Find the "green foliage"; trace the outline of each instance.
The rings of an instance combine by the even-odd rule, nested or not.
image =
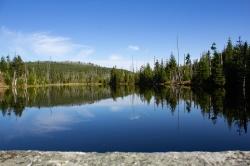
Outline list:
[[[0,67],[0,71],[1,71],[5,73],[8,69],[8,63],[6,62],[6,58],[5,57],[1,57]]]
[[[210,70],[210,64],[211,62],[210,53],[209,51],[201,57],[199,62],[197,61],[194,63],[193,68],[193,76],[192,81],[194,84],[204,86],[209,82],[211,73]]]
[[[153,81],[154,84],[158,84],[158,85],[165,82],[167,78],[166,79],[166,74],[164,68],[165,67],[162,59],[160,64],[158,61],[159,60],[156,60],[154,68],[154,72]]]
[[[20,56],[16,56],[11,60],[9,56],[1,58],[0,65],[1,76],[3,77],[7,85],[14,86],[55,84],[76,83],[84,83],[89,84],[93,83],[106,84],[110,84],[111,86],[124,85],[136,85],[153,87],[168,84],[191,84],[194,86],[210,87],[214,88],[223,87],[231,88],[236,87],[235,89],[250,92],[250,47],[247,42],[242,42],[240,37],[236,44],[233,44],[230,38],[225,48],[222,52],[217,51],[216,45],[214,42],[211,47],[212,55],[209,51],[201,56],[202,57],[192,62],[190,54],[187,54],[182,65],[177,64],[175,57],[172,53],[169,59],[163,60],[156,60],[151,68],[149,63],[140,67],[140,70],[134,73],[130,71],[114,68],[101,67],[90,63],[70,62],[52,62],[50,61],[24,62]]]
[[[5,59],[5,57],[1,57],[0,68],[0,70],[4,77],[4,80],[7,85],[16,86],[17,83],[21,85],[23,85],[25,81],[25,65],[21,57],[18,55],[13,58],[11,61],[8,55]]]
[[[105,67],[102,67],[88,63],[87,64],[78,62],[48,62],[50,61],[41,62],[37,61],[39,62],[28,62],[26,63],[29,73],[29,78],[28,80],[30,84],[51,84],[72,83],[108,83],[109,77],[110,69]]]
[[[175,81],[177,76],[177,63],[175,58],[173,54],[171,54],[169,62],[166,66],[166,70],[165,70],[166,72],[168,68],[169,76],[170,76],[169,79],[171,81]]]
[[[162,59],[160,63],[158,60],[155,61],[153,70],[150,66],[149,63],[145,66],[143,66],[141,67],[138,75],[139,75],[139,81],[136,81],[139,85],[144,86],[149,86],[162,85],[168,82],[173,81],[176,79],[177,70],[177,66],[175,58],[172,54],[169,61],[167,60],[165,64],[163,60]]]
[[[20,56],[16,56],[11,61],[9,57],[2,57],[0,64],[0,70],[4,77],[6,85],[18,86],[29,85],[57,84],[68,83],[100,83],[105,84],[109,82],[110,76],[110,68],[102,67],[95,65],[89,63],[87,64],[72,62],[51,62],[47,61],[41,62],[40,61],[36,62],[23,62]]]
[[[231,39],[229,39],[226,47],[223,51],[222,53],[223,61],[224,62],[223,65],[225,76],[227,86],[232,86],[233,84],[233,82],[232,81],[236,79],[235,76],[235,67],[233,59],[234,59],[234,50],[233,45]]]
[[[134,74],[131,72],[126,70],[118,69],[115,67],[114,66],[111,70],[110,75],[110,80],[109,82],[112,87],[116,87],[118,85],[130,85],[134,84],[135,80],[134,78]]]
[[[246,72],[247,78],[246,79],[246,83],[247,87],[249,87],[250,89],[250,47],[249,45],[248,50],[246,61],[247,61],[246,64],[246,70],[247,68]],[[250,94],[250,90],[249,93],[247,94]]]
[[[141,68],[139,74],[139,84],[142,85],[144,84],[145,85],[149,86],[153,84],[154,76],[155,78],[153,71],[150,66],[150,64],[148,64],[144,67],[143,65]]]
[[[183,67],[182,66],[183,72],[183,81],[187,81],[191,80],[192,76],[192,72],[191,74],[192,70],[192,66],[191,57],[189,53],[188,53],[186,57],[185,55],[185,63]]]
[[[247,42],[242,42],[240,38],[235,46],[229,38],[226,48],[220,53],[217,51],[215,42],[213,43],[211,48],[213,52],[212,59],[209,55],[205,56],[203,55],[200,60],[195,62],[192,66],[193,70],[192,79],[192,83],[196,85],[208,85],[211,87],[223,87],[226,85],[227,88],[232,89],[243,91],[246,91],[250,82],[249,61],[249,47]]]
[[[213,44],[212,49],[214,46],[213,52],[214,50],[214,54],[213,56],[211,69],[212,73],[211,74],[212,81],[214,85],[214,86],[219,87],[223,87],[225,84],[225,78],[223,68],[222,60],[222,56],[219,52],[218,54],[216,50],[215,44]]]

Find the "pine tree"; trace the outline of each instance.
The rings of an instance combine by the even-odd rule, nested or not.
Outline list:
[[[185,62],[183,68],[183,80],[186,81],[190,81],[191,79],[191,64],[192,66],[190,56],[189,52],[185,57]]]
[[[223,68],[222,61],[222,56],[221,54],[217,52],[216,48],[216,44],[214,43],[213,42],[211,49],[212,49],[214,53],[213,52],[212,67],[212,80],[214,85],[218,87],[223,87],[225,84],[225,80]]]
[[[243,54],[242,52],[243,56],[242,54],[243,58],[243,67],[242,72],[243,78],[242,89],[243,87],[242,91],[243,89],[243,94],[245,97],[246,89],[246,80],[247,74],[248,68],[247,70],[248,55],[248,46],[247,42],[245,42],[243,48]]]
[[[161,78],[160,73],[160,64],[158,60],[157,59],[154,65],[154,77],[153,81],[154,79],[154,84],[159,84],[160,82],[160,78],[161,80],[160,76]]]
[[[242,89],[243,87],[245,77],[246,59],[246,48],[242,42],[241,38],[239,36],[239,41],[238,39],[237,43],[234,48],[233,66],[232,67],[233,72],[231,73],[234,77],[234,79],[230,79],[234,81],[234,86],[238,88],[238,89]]]
[[[169,65],[170,74],[170,78],[172,82],[177,80],[177,76],[178,78],[177,73],[178,75],[177,70],[177,63],[175,58],[173,54],[171,54],[169,62],[168,66]]]
[[[222,54],[223,58],[223,62],[226,63],[228,63],[232,62],[233,56],[233,52],[234,54],[233,49],[233,45],[231,40],[229,37],[226,48]]]
[[[12,86],[15,87],[17,86],[17,82],[20,77],[21,79],[25,71],[25,68],[24,63],[20,56],[18,55],[19,56],[15,56],[12,61],[11,65],[12,79]],[[22,81],[22,85],[23,84],[23,80],[19,80]]]
[[[164,84],[167,80],[165,69],[165,66],[163,60],[161,60],[160,69],[160,83]]]
[[[5,57],[1,57],[0,67],[0,71],[4,73],[7,71],[7,67],[8,67]]]
[[[223,65],[227,86],[232,86],[234,83],[235,78],[234,78],[235,76],[234,71],[235,73],[233,61],[234,55],[234,49],[231,39],[229,38],[226,48],[224,49],[222,53],[223,59],[224,64]]]
[[[118,80],[117,75],[116,67],[113,67],[111,70],[110,82],[111,86],[115,86],[114,87],[118,84]]]
[[[139,76],[140,82],[139,80],[140,85],[149,86],[151,86],[153,84],[154,74],[149,64],[149,62],[145,67],[143,66],[141,67]]]
[[[193,69],[194,71],[192,81],[193,83],[199,85],[204,86],[208,84],[210,79],[210,54],[209,52],[201,56],[199,63],[197,60],[194,64]]]
[[[246,65],[247,63],[246,69],[247,67],[246,81],[246,89],[247,93],[245,93],[249,96],[247,96],[249,101],[250,99],[250,46],[248,47],[247,60],[246,58],[247,62]]]

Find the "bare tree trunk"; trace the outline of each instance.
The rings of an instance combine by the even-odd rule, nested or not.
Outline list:
[[[16,81],[17,83],[16,76],[16,71],[14,71],[12,83],[12,87],[16,87]]]
[[[14,99],[14,103],[18,102],[17,101],[17,91],[16,87],[12,87],[12,91]]]

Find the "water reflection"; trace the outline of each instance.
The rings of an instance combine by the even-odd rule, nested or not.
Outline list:
[[[98,101],[104,99],[111,97],[111,92],[109,88],[100,87],[96,86],[97,87],[85,86],[84,87],[78,86],[63,86],[59,87],[53,86],[55,87],[51,87],[29,88],[25,90],[23,89],[17,89],[13,90],[9,89],[0,91],[0,108],[4,117],[6,115],[11,115],[13,112],[16,116],[20,117],[25,107],[45,107],[64,106],[71,105],[90,104]]]
[[[0,109],[3,116],[0,116],[0,150],[23,150],[27,149],[40,150],[83,151],[96,151],[100,152],[111,151],[151,152],[162,151],[181,151],[204,150],[208,151],[231,150],[250,150],[250,135],[246,132],[249,126],[249,110],[248,99],[243,95],[219,89],[211,92],[207,92],[200,89],[191,89],[186,87],[172,88],[174,87],[147,89],[141,89],[134,87],[121,87],[114,89],[107,87],[91,86],[93,87],[81,86],[67,86],[63,87],[50,87],[9,90],[0,90]]]
[[[57,106],[72,106],[76,105],[92,104],[105,99],[112,99],[114,102],[109,105],[112,112],[118,112],[122,109],[119,105],[114,103],[120,97],[123,98],[129,95],[131,95],[128,101],[124,101],[125,105],[132,106],[132,110],[136,111],[133,107],[135,99],[139,99],[139,102],[154,106],[153,109],[157,108],[168,109],[173,113],[181,111],[186,113],[190,113],[197,108],[201,112],[202,116],[210,120],[213,124],[217,123],[218,119],[226,119],[229,128],[236,127],[238,134],[247,133],[247,129],[250,118],[249,101],[247,98],[240,94],[225,91],[224,89],[218,89],[211,92],[206,92],[200,89],[191,89],[187,87],[181,87],[177,88],[175,87],[147,89],[141,89],[134,87],[125,86],[113,89],[108,87],[96,86],[66,86],[64,87],[49,87],[21,89],[17,89],[13,90],[9,89],[0,91],[0,109],[3,116],[12,116],[21,117],[25,108],[33,107],[40,108],[51,108]],[[56,120],[49,121],[49,119],[45,117],[41,117],[38,121],[43,121],[42,126],[51,126],[49,122],[58,123],[65,120],[72,121],[72,119],[67,120],[70,116],[69,114],[67,118],[58,115]],[[94,113],[87,111],[80,111],[84,116],[93,117]],[[141,115],[134,114],[130,118],[130,120],[140,119]],[[61,126],[57,125],[58,130]]]

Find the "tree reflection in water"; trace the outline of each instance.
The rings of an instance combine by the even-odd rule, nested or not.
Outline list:
[[[0,91],[0,109],[3,116],[9,116],[14,115],[17,117],[21,117],[25,107],[49,107],[69,105],[74,105],[91,104],[99,101],[99,100],[111,98],[115,101],[117,97],[124,97],[132,94],[138,96],[142,102],[149,104],[153,102],[157,107],[168,108],[173,112],[182,110],[189,114],[194,108],[199,108],[203,116],[208,118],[216,125],[218,118],[225,118],[229,127],[236,125],[238,129],[237,131],[239,134],[246,133],[249,120],[250,120],[249,96],[245,96],[241,93],[237,92],[226,91],[225,89],[219,89],[209,92],[199,89],[192,89],[188,87],[171,87],[146,89],[127,86],[113,88],[100,86],[52,86],[50,87],[19,89],[9,89]],[[180,109],[180,102],[184,103]]]

